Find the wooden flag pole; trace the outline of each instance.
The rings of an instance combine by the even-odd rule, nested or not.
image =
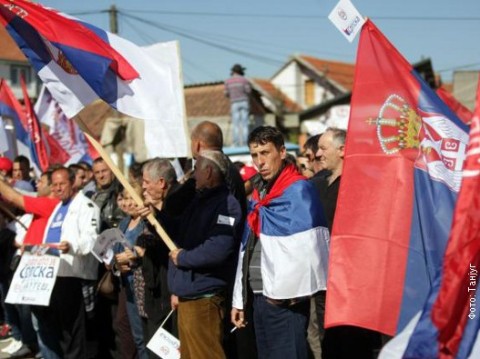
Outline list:
[[[139,195],[137,194],[128,181],[118,168],[113,162],[108,154],[104,149],[100,143],[94,139],[91,135],[84,131],[85,135],[91,143],[114,174],[119,181],[127,191],[138,206],[144,206],[143,202]],[[174,243],[157,220],[152,213],[146,217],[149,222],[155,229],[160,237],[169,249],[172,250],[178,249]]]

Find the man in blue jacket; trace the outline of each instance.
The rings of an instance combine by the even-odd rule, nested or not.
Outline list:
[[[236,263],[236,257],[239,246],[242,227],[242,214],[239,202],[230,194],[225,182],[225,174],[229,165],[225,156],[221,151],[204,150],[197,159],[195,172],[196,186],[196,195],[191,204],[185,211],[172,236],[179,248],[170,253],[171,262],[169,268],[169,288],[173,295],[172,304],[178,308],[178,322],[182,359],[195,358],[226,358],[222,348],[223,320],[225,312],[225,298],[227,287],[233,282]]]

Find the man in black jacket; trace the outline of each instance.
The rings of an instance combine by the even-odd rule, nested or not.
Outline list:
[[[182,358],[225,358],[222,343],[226,293],[229,285],[233,280],[237,254],[242,228],[242,215],[239,202],[230,193],[224,182],[228,166],[227,159],[221,151],[200,151],[195,170],[196,188],[197,192],[192,202],[176,225],[170,224],[172,236],[179,248],[170,252],[169,287],[173,295],[172,304],[178,306],[178,320]]]

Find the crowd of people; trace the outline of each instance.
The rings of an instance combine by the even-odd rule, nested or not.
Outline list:
[[[181,358],[349,358],[374,358],[382,341],[378,333],[347,326],[324,329],[329,244],[342,170],[346,132],[333,127],[307,141],[301,155],[295,158],[286,152],[283,135],[276,127],[264,126],[255,128],[246,138],[254,166],[232,162],[222,151],[224,134],[216,123],[205,121],[196,126],[191,133],[191,146],[195,164],[190,176],[179,178],[169,159],[155,158],[130,167],[128,180],[144,205],[137,205],[131,193],[122,187],[103,158],[94,159],[92,166],[84,161],[67,167],[52,166],[35,183],[29,175],[30,165],[27,158],[20,156],[12,162],[0,157],[0,231],[1,261],[0,283],[4,324],[0,333],[0,341],[9,341],[0,354],[5,357],[74,358],[157,358],[146,346],[160,326],[179,338]],[[4,302],[19,257],[27,246],[43,246],[54,248],[60,257],[60,264],[49,306],[10,304]],[[98,234],[114,227],[123,233],[128,244],[115,244],[114,261],[110,264],[99,263],[91,253]],[[170,251],[147,217],[153,214],[177,246]],[[108,275],[115,285],[113,293],[103,293],[97,284]],[[165,321],[173,309],[175,313]]]

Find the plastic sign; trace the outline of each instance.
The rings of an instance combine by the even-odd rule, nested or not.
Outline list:
[[[349,0],[340,0],[339,2],[332,11],[329,15],[329,19],[346,38],[350,42],[352,42],[362,27],[366,20],[363,17]]]

